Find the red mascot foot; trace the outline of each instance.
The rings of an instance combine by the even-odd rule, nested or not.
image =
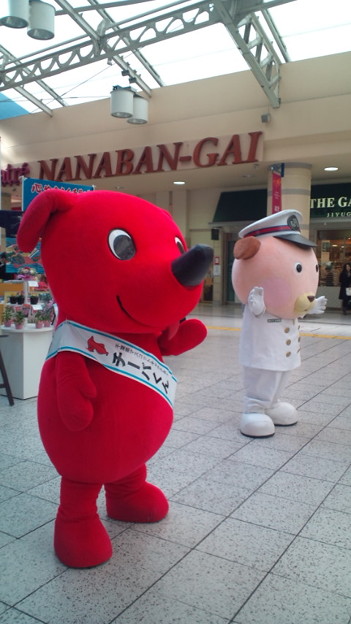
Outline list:
[[[169,507],[168,501],[163,493],[160,489],[146,481],[146,467],[142,466],[139,470],[125,478],[116,482],[105,484],[107,513],[110,518],[117,520],[128,522],[157,522],[163,519],[167,515]]]
[[[110,539],[98,516],[96,506],[96,501],[101,485],[75,483],[62,478],[61,489],[61,502],[55,523],[54,546],[57,557],[67,566],[78,568],[90,567],[105,563],[112,555],[112,548]]]

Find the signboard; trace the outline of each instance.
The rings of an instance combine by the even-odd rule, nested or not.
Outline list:
[[[65,183],[114,177],[173,171],[181,172],[192,169],[218,167],[237,165],[245,163],[255,163],[262,160],[263,152],[263,131],[253,131],[247,133],[222,136],[209,136],[196,140],[177,141],[167,144],[147,145],[102,152],[50,158],[28,163],[23,163],[19,166],[8,165],[1,173],[3,186],[10,186],[19,185],[22,175],[38,176],[40,182],[54,180],[59,188]]]
[[[29,204],[36,195],[49,189],[57,189],[75,193],[81,193],[94,190],[95,186],[90,186],[78,184],[39,179],[29,178],[22,178],[22,210],[25,211]]]
[[[311,209],[310,214],[311,220],[320,218],[329,220],[338,219],[349,219],[351,216],[351,183],[345,183],[341,184],[317,185],[312,186],[311,192],[310,209]]]
[[[221,193],[212,223],[215,224],[219,223],[244,222],[256,221],[267,216],[267,193],[266,189],[255,189],[244,191],[229,191]],[[310,220],[321,219],[330,221],[351,219],[351,183],[333,184],[311,185],[310,212]]]
[[[40,241],[36,246],[31,253],[24,253],[18,249],[16,238],[16,232],[11,236],[6,236],[6,249],[8,260],[6,267],[6,273],[13,274],[20,274],[25,271],[29,279],[31,274],[43,274],[44,270],[41,261]],[[40,193],[53,188],[75,193],[81,193],[94,190],[95,186],[89,186],[85,185],[30,178],[23,177],[22,180],[22,210],[25,211],[28,207],[31,201]],[[21,213],[15,213],[18,219]],[[20,219],[17,220],[19,225]]]
[[[283,163],[280,165],[273,165],[272,168],[272,214],[282,211],[282,194],[281,179],[284,175],[284,165]]]

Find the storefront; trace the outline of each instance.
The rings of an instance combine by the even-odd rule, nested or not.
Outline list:
[[[328,298],[328,308],[339,308],[341,304],[339,298],[339,275],[345,263],[351,262],[351,183],[334,185],[324,185],[312,186],[311,195],[310,231],[312,239],[317,242],[316,253],[320,267],[320,292]]]
[[[310,215],[310,238],[316,242],[316,253],[320,269],[320,277],[319,292],[328,297],[328,308],[339,308],[339,274],[344,264],[351,261],[351,183],[328,185],[315,185],[311,186]],[[222,248],[224,272],[223,277],[223,298],[222,303],[236,302],[230,279],[233,257],[232,251],[240,229],[252,221],[262,218],[267,215],[267,191],[263,189],[250,191],[226,192],[221,194],[214,216],[212,224],[218,231],[222,238]]]
[[[222,303],[231,303],[235,302],[235,294],[232,287],[231,280],[231,273],[233,262],[233,250],[234,244],[238,237],[238,233],[240,229],[250,222],[257,220],[266,216],[267,212],[267,189],[259,189],[250,191],[222,192],[220,195],[213,219],[213,227],[212,232],[216,232],[215,240],[222,239],[222,264],[224,268],[223,275],[223,294]]]

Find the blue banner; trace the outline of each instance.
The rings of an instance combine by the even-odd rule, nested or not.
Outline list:
[[[6,245],[7,259],[6,272],[12,277],[18,275],[27,275],[29,279],[31,274],[42,274],[43,270],[40,251],[41,243],[39,242],[31,253],[25,253],[19,250],[15,236],[19,225],[22,212],[12,212],[11,219],[12,229],[6,232]],[[22,211],[26,210],[33,199],[40,193],[50,189],[57,189],[64,190],[68,192],[81,193],[89,191],[93,191],[95,187],[85,185],[22,177]]]
[[[42,192],[52,188],[75,193],[81,193],[95,190],[94,186],[90,186],[78,184],[39,179],[22,177],[22,209],[24,212],[35,196]]]

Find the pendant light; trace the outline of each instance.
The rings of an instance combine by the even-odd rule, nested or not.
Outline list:
[[[29,5],[30,5],[29,14],[29,21],[27,33],[30,37],[39,40],[47,40],[53,38],[54,36],[55,11],[54,6],[41,0],[30,0]]]

